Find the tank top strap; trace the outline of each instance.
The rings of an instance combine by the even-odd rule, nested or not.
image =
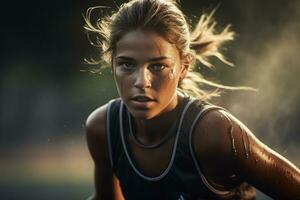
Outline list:
[[[212,110],[225,110],[224,108],[211,104],[205,101],[202,101],[198,99],[191,98],[192,103],[187,112],[183,120],[182,127],[182,131],[179,139],[178,146],[178,150],[184,154],[185,155],[189,155],[188,157],[191,162],[194,163],[194,167],[195,167],[199,177],[204,185],[212,192],[218,196],[222,196],[223,197],[227,196],[232,196],[232,191],[222,190],[217,189],[212,186],[207,180],[201,171],[199,161],[198,161],[194,152],[193,145],[193,132],[195,127],[197,123],[204,115],[206,113]]]
[[[114,99],[109,102],[108,105],[106,119],[106,131],[108,147],[109,152],[108,150],[111,165],[114,170],[115,170],[116,164],[118,161],[119,156],[122,151],[121,147],[121,143],[120,130],[121,127],[119,121],[119,114],[120,110],[121,100],[119,97],[118,99]]]
[[[184,149],[185,148],[186,153],[190,153],[189,146],[189,137],[191,132],[193,128],[193,123],[194,123],[196,118],[199,118],[199,113],[200,115],[204,114],[204,111],[209,111],[206,109],[210,108],[214,108],[217,106],[212,106],[214,105],[207,103],[209,102],[202,101],[198,99],[194,98],[191,97],[189,101],[191,101],[192,102],[190,107],[188,109],[184,117],[181,130],[180,140],[181,146],[182,144]]]

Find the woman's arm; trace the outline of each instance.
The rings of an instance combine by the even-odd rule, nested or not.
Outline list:
[[[104,105],[93,112],[88,118],[86,122],[86,137],[89,150],[94,162],[94,172],[95,190],[95,194],[88,199],[91,200],[111,200],[115,199],[114,191],[117,184],[115,184],[116,179],[114,178],[109,158],[105,127],[106,121],[106,115],[107,105]]]
[[[195,129],[194,135],[195,141],[194,146],[196,154],[201,161],[204,174],[211,181],[220,185],[230,186],[245,181],[261,190],[263,192],[276,199],[300,199],[300,172],[298,168],[286,159],[274,151],[258,140],[250,130],[238,120],[226,111],[218,110],[220,111],[210,111],[199,121]]]

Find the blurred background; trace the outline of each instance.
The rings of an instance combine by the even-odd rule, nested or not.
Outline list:
[[[0,95],[0,200],[29,199],[48,200],[59,199],[86,199],[93,191],[93,166],[85,143],[84,124],[89,113],[112,98],[118,96],[109,70],[104,70],[101,75],[81,72],[87,68],[82,59],[97,56],[97,51],[90,46],[82,27],[84,23],[82,15],[89,6],[104,5],[116,9],[123,1],[94,0],[86,1],[55,0],[49,1],[28,0],[30,1],[8,1],[1,4],[0,70],[1,74]],[[213,0],[187,0],[180,3],[192,26],[203,12],[208,12],[218,6],[215,16],[220,28],[232,23],[232,29],[238,34],[235,40],[227,45],[224,51],[227,58],[234,63],[235,67],[229,67],[213,59],[216,70],[209,70],[199,64],[199,70],[210,80],[229,85],[244,85],[258,88],[259,92],[227,92],[220,98],[214,100],[213,102],[226,107],[252,130],[259,139],[300,167],[300,129],[299,125],[300,111],[300,82],[299,78],[300,72],[300,0],[265,0],[233,0],[229,1]],[[271,199],[259,192],[258,199]]]

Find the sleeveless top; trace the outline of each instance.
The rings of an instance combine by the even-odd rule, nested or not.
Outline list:
[[[242,185],[231,190],[222,190],[214,188],[206,179],[202,173],[199,162],[196,158],[192,143],[192,132],[197,122],[204,114],[210,110],[222,108],[187,96],[179,103],[178,108],[181,114],[176,126],[177,130],[174,134],[175,140],[171,157],[166,168],[160,175],[153,177],[146,176],[137,168],[128,148],[125,139],[126,134],[128,134],[128,130],[124,130],[124,124],[128,122],[127,109],[121,99],[115,99],[110,101],[108,105],[106,125],[109,155],[112,168],[119,181],[123,195],[126,200],[203,200],[222,199],[239,200],[243,199],[243,191],[240,187],[248,188]]]

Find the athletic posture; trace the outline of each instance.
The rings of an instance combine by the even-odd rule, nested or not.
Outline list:
[[[86,134],[88,146],[95,165],[95,194],[89,199],[100,200],[124,199],[133,200],[159,200],[242,199],[255,199],[255,187],[275,199],[300,199],[300,172],[297,167],[259,141],[249,129],[223,108],[208,103],[208,99],[219,94],[214,89],[212,92],[202,89],[203,84],[218,88],[235,89],[210,82],[194,71],[195,61],[199,61],[206,66],[211,66],[208,57],[215,56],[226,63],[231,64],[219,53],[219,47],[225,42],[233,39],[234,34],[227,27],[219,34],[214,29],[215,24],[210,15],[202,15],[194,31],[190,32],[188,22],[173,0],[133,0],[122,5],[116,13],[109,17],[100,19],[93,25],[90,12],[100,7],[89,8],[85,17],[86,22],[85,29],[91,34],[96,34],[96,41],[91,43],[99,48],[102,60],[110,64],[120,98],[114,99],[94,111],[88,118],[86,124]]]

